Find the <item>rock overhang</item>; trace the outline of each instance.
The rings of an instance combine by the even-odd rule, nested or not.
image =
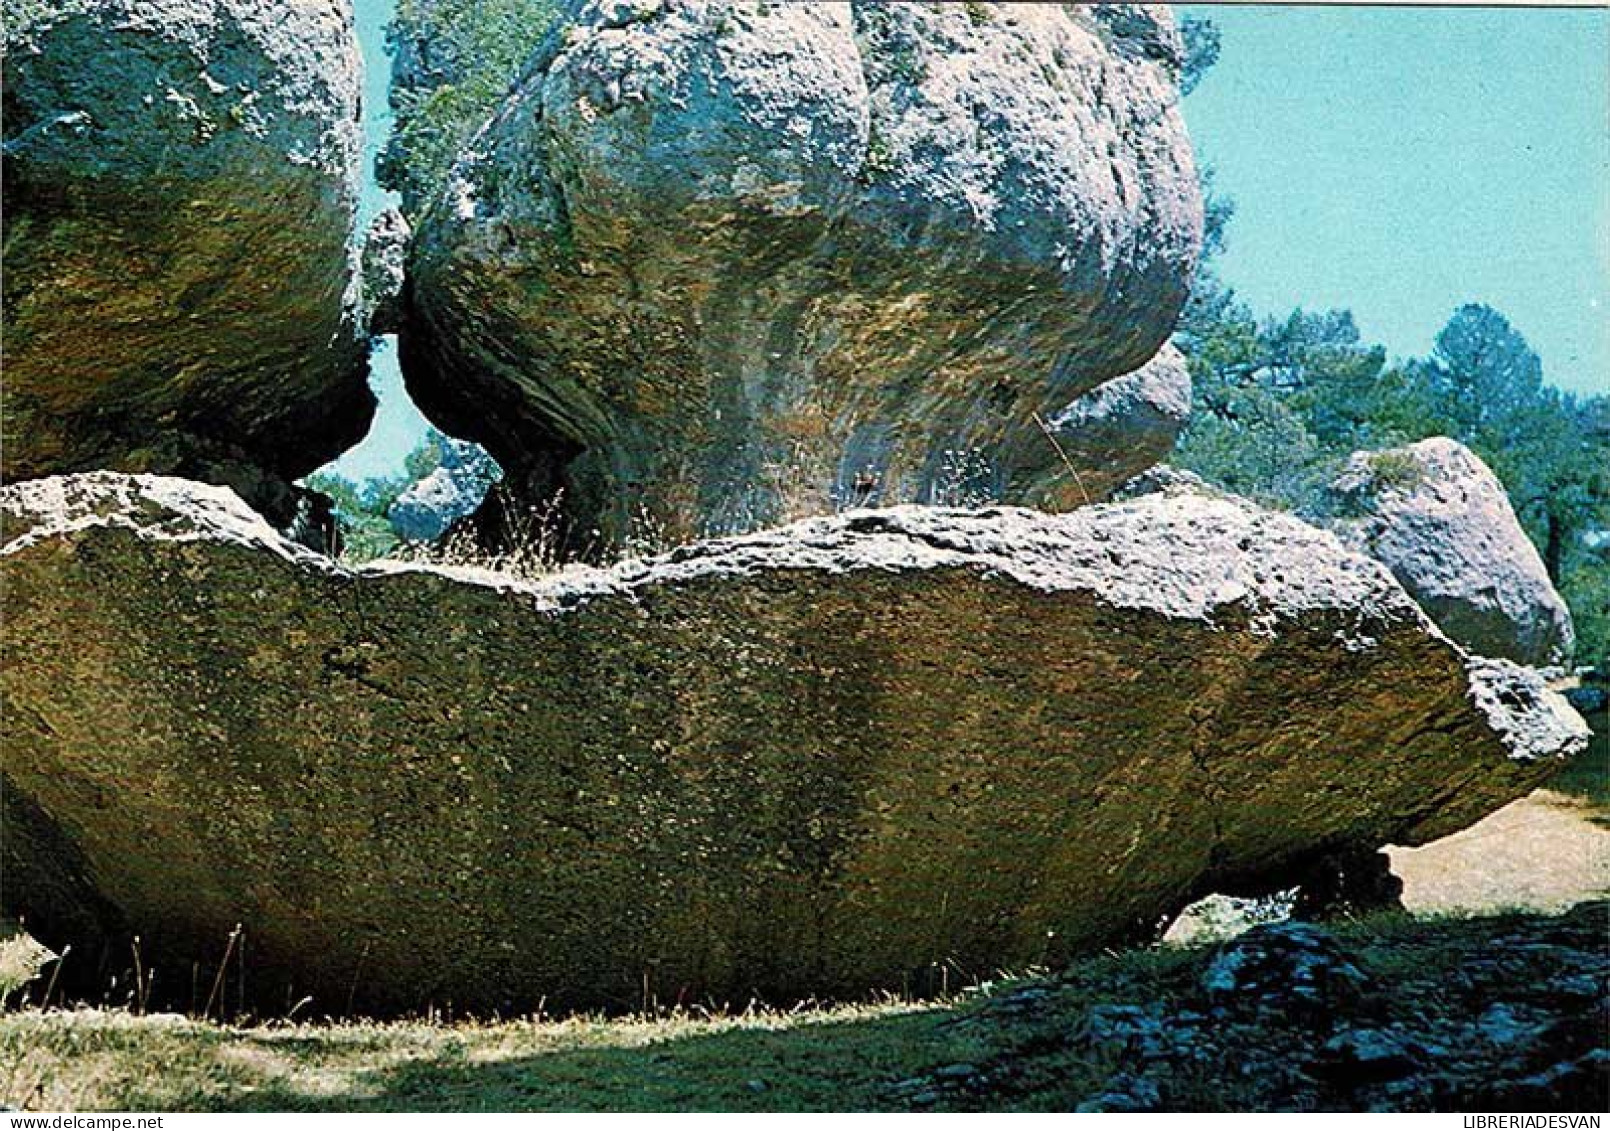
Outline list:
[[[865,510],[530,582],[413,565],[350,570],[283,540],[224,491],[171,480],[103,474],[6,487],[5,562],[14,644],[5,675],[9,791],[49,816],[115,932],[137,930],[155,955],[194,955],[247,922],[261,982],[342,998],[361,953],[371,983],[360,1004],[384,1012],[444,998],[489,1009],[538,999],[600,1005],[638,993],[644,968],[694,995],[859,996],[946,956],[995,969],[1112,942],[1208,890],[1286,883],[1318,854],[1442,836],[1526,791],[1586,740],[1532,672],[1465,660],[1381,568],[1299,521],[1234,501],[1174,494],[1051,516],[1014,508]],[[13,899],[28,903],[32,839],[6,843]],[[29,907],[32,922],[83,923],[63,907]],[[48,645],[70,633],[84,643],[68,653]],[[118,797],[117,819],[87,801]]]

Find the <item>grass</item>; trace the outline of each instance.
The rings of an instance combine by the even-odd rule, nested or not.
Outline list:
[[[1020,978],[941,1001],[906,1001],[722,1015],[683,1011],[623,1019],[583,1017],[444,1024],[437,1021],[281,1023],[236,1027],[172,1015],[137,1016],[123,1009],[23,1010],[0,1015],[0,1104],[35,1110],[319,1111],[686,1110],[756,1111],[881,1110],[957,1106],[953,1100],[921,1101],[924,1075],[952,1066],[978,1064],[1039,1042],[1036,1019],[1017,1021],[1000,1007],[1017,990],[1055,985],[1059,1018],[1119,994],[1155,993],[1171,981],[1189,980],[1202,952],[1157,948],[1098,958],[1084,968],[1082,981],[1065,985]],[[1065,1088],[1093,1090],[1111,1065],[1057,1066]]]
[[[0,928],[0,1007],[6,1005],[10,999],[31,983],[41,978],[50,962],[54,961],[55,955],[19,929],[7,925]]]
[[[1170,1009],[1188,1008],[1214,946],[1148,948],[1094,958],[1055,978],[1011,978],[947,1000],[715,1015],[684,1011],[624,1019],[583,1017],[446,1024],[437,1021],[282,1023],[235,1027],[169,1015],[141,1017],[119,1010],[26,1010],[0,1015],[0,1103],[35,1110],[208,1111],[840,1111],[921,1110],[1066,1111],[1101,1088],[1119,1066],[1120,1053],[1080,1039],[1092,1010],[1102,1004],[1166,1003]],[[1433,1018],[1461,1010],[1440,989],[1498,936],[1528,922],[1524,915],[1467,919],[1396,914],[1353,921],[1333,928],[1366,971],[1392,992],[1395,1016]],[[1238,1076],[1239,1050],[1227,1047],[1216,1060],[1175,1079],[1175,1101],[1182,1110],[1247,1110],[1257,1106],[1258,1082]]]
[[[49,1110],[729,1110],[867,1109],[891,1106],[881,1090],[911,1065],[973,1054],[973,1040],[945,1026],[946,1007],[887,1004],[794,1014],[764,1013],[708,1018],[686,1015],[618,1021],[591,1018],[487,1024],[341,1023],[237,1029],[173,1017],[140,1018],[118,1011],[22,1012],[0,1018],[0,1102]]]

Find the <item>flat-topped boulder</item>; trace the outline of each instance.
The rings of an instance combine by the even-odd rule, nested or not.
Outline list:
[[[348,0],[64,0],[6,6],[4,41],[5,385],[3,476],[8,480],[103,468],[170,473],[230,485],[283,526],[293,518],[298,498],[290,484],[361,439],[372,415],[353,246],[361,148],[358,118],[361,67]]]
[[[409,392],[444,430],[481,442],[507,471],[506,491],[539,501],[559,492],[582,537],[619,543],[647,523],[679,542],[855,505],[975,497],[1038,504],[1048,485],[1077,499],[1074,474],[1103,484],[1107,464],[1162,456],[1174,438],[1173,404],[1149,416],[1137,396],[1106,398],[1082,442],[1048,441],[1041,424],[1104,383],[1142,369],[1166,343],[1188,290],[1201,240],[1202,207],[1190,145],[1177,107],[1181,44],[1166,8],[1135,5],[589,1],[570,10],[417,225],[402,354]],[[1113,428],[1122,406],[1138,427]]]
[[[249,992],[273,1008],[310,994],[317,1010],[565,1006],[841,997],[929,985],[939,964],[963,978],[1062,959],[1147,932],[1200,894],[1285,887],[1311,863],[1348,847],[1419,843],[1465,826],[1531,788],[1585,743],[1586,727],[1533,673],[1503,661],[1466,662],[1382,567],[1308,525],[1234,500],[1163,494],[1053,516],[1020,509],[860,511],[529,582],[467,570],[381,565],[354,572],[284,540],[225,490],[169,478],[98,473],[9,485],[0,498],[6,595],[4,901],[46,945],[125,962],[133,932],[159,988],[187,986],[192,962],[211,972],[239,923]]]

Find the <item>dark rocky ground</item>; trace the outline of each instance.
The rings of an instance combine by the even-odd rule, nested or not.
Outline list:
[[[1044,1105],[1053,1099],[1089,1111],[1232,1110],[1516,1111],[1605,1109],[1610,1098],[1610,999],[1606,998],[1608,904],[1591,902],[1561,917],[1519,916],[1422,924],[1406,918],[1336,930],[1298,921],[1265,926],[1166,971],[1074,970],[1062,979],[1022,986],[988,1001],[954,1024],[994,1027],[1005,1039],[995,1056],[964,1073],[953,1066],[907,1080],[894,1090],[913,1106],[991,1108]],[[1069,1094],[1058,1081],[1077,1079],[1069,1064],[1104,1065],[1106,1077],[1091,1094]]]

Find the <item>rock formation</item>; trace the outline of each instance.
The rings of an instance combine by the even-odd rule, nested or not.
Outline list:
[[[402,492],[388,510],[387,517],[395,533],[406,541],[431,541],[440,537],[456,522],[474,513],[501,475],[500,469],[484,450],[473,444],[445,438],[441,444],[441,461],[438,467]]]
[[[283,525],[293,518],[297,499],[289,484],[360,439],[373,409],[357,319],[353,235],[359,157],[358,110],[360,66],[348,0],[69,0],[63,3],[7,5],[4,48],[5,382],[4,475],[8,480],[97,468],[170,472],[231,485]]]
[[[1586,741],[1584,724],[1533,673],[1503,661],[1465,661],[1381,567],[1306,524],[1231,500],[1167,493],[1053,516],[1017,509],[860,511],[529,584],[470,571],[392,566],[353,573],[282,539],[225,490],[162,477],[97,473],[8,485],[2,495],[6,594],[4,898],[44,943],[90,956],[98,937],[121,956],[136,931],[150,967],[214,969],[233,928],[243,923],[250,989],[268,1003],[314,995],[314,1009],[571,1005],[848,995],[923,983],[935,962],[980,976],[1134,936],[1208,891],[1269,891],[1337,849],[1438,838],[1525,792]]]
[[[1570,612],[1548,578],[1542,559],[1522,529],[1500,481],[1473,452],[1453,440],[1438,437],[1395,450],[1356,453],[1331,488],[1334,506],[1344,515],[1333,524],[1348,542],[1384,563],[1448,636],[1475,654],[1506,658],[1530,665],[1550,667],[1568,663],[1575,644]]]
[[[1128,1002],[1077,1007],[1048,993],[1019,1009],[1017,1045],[1035,1052],[979,1066],[980,1077],[1007,1082],[1055,1079],[1053,1062],[1034,1064],[1035,1055],[1114,1066],[1108,1083],[1075,1110],[1107,1112],[1199,1110],[1204,1103],[1224,1102],[1224,1081],[1234,1079],[1234,1109],[1253,1111],[1599,1111],[1610,1096],[1606,938],[1610,909],[1603,902],[1580,905],[1564,915],[1441,920],[1421,924],[1413,934],[1356,930],[1345,937],[1304,922],[1262,925],[1229,943],[1207,964],[1195,986],[1176,984],[1160,996],[1154,979],[1131,984]],[[1043,1040],[1058,1021],[1066,1044]],[[930,1103],[948,1099],[941,1088]]]
[[[362,258],[366,323],[369,333],[378,336],[398,333],[401,324],[406,254],[412,230],[401,211],[395,208],[387,208],[374,217],[366,234]]]
[[[1192,386],[1185,358],[1171,345],[1166,345],[1154,359],[1138,370],[1106,382],[1072,403],[1045,423],[1059,459],[1027,493],[1031,501],[1061,509],[1106,498],[1156,465],[1156,461],[1172,449],[1176,437],[1190,417]]]
[[[1199,249],[1202,213],[1192,156],[1176,106],[1181,47],[1165,8],[1137,5],[593,1],[579,6],[538,53],[524,78],[421,219],[410,263],[412,307],[403,338],[404,370],[415,401],[446,430],[483,442],[527,499],[563,491],[578,523],[619,540],[641,515],[676,540],[867,502],[931,501],[958,492],[1026,503],[1081,494],[1041,425],[1096,389],[1096,401],[1063,415],[1059,441],[1096,498],[1115,464],[1138,471],[1170,446],[1183,373],[1172,355],[1146,368],[1172,331]]]

